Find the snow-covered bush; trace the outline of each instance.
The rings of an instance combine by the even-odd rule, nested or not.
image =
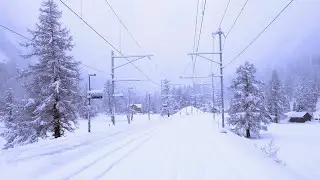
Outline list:
[[[259,147],[259,149],[263,152],[265,156],[280,164],[286,165],[285,164],[285,163],[278,158],[278,153],[280,148],[279,147],[275,145],[273,140],[272,139],[269,143],[263,146]]]

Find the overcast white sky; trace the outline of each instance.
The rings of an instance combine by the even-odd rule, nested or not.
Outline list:
[[[144,72],[154,80],[160,83],[160,79],[165,78],[159,69],[171,80],[176,83],[189,82],[180,80],[179,76],[190,76],[192,71],[190,65],[191,58],[186,55],[192,51],[197,0],[108,0],[135,38],[141,44],[142,48],[137,47],[126,31],[122,27],[104,0],[83,0],[82,12],[83,18],[100,32],[119,49],[121,44],[121,51],[126,55],[143,54],[154,54],[153,61],[158,64],[158,68],[148,59],[141,60],[137,64]],[[292,4],[270,28],[232,65],[225,69],[227,76],[231,76],[236,66],[247,60],[254,62],[260,67],[270,68],[279,62],[280,58],[290,59],[296,49],[304,40],[318,31],[320,26],[320,0],[295,0]],[[248,44],[277,14],[290,0],[250,0],[238,22],[226,41],[224,56],[224,62],[228,62]],[[77,18],[57,0],[55,0],[63,12],[63,21],[74,37],[75,46],[73,53],[76,59],[99,69],[110,72],[110,54],[111,48]],[[36,22],[41,0],[0,0],[0,23],[27,35],[27,28],[33,29]],[[211,33],[216,31],[228,0],[207,0],[207,3],[199,52],[212,52],[212,38]],[[246,0],[232,0],[221,29],[227,32]],[[116,71],[118,78],[145,79],[133,66],[129,65]],[[205,60],[197,59],[196,75],[207,75],[210,70],[210,64]],[[70,7],[80,14],[81,0],[64,0]],[[99,77],[94,83],[99,87],[108,76],[104,74],[98,73]],[[22,39],[5,31],[7,37],[16,42]],[[116,64],[125,63],[125,60],[117,60]],[[200,12],[203,1],[200,0]],[[84,69],[90,73],[94,70]]]

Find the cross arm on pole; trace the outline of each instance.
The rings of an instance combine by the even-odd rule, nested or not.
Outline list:
[[[133,79],[117,79],[113,81],[118,82],[136,82],[145,81],[149,81],[147,80]]]
[[[204,76],[198,76],[192,77],[180,76],[181,79],[204,79],[214,77],[222,77],[220,75],[216,75],[210,74],[212,75]]]
[[[217,64],[222,64],[211,59],[201,55],[197,55],[200,57],[204,59],[209,60],[209,61]]]
[[[207,52],[201,53],[197,52],[199,53],[189,53],[188,55],[194,56],[195,55],[209,55],[218,54],[222,54],[219,52]]]
[[[114,67],[114,69],[116,69],[124,66],[132,63],[139,60],[145,58],[143,57],[138,57],[138,58],[127,63],[125,63],[121,65]]]
[[[217,54],[222,54],[220,53],[189,53],[188,55],[194,56],[198,56],[209,61],[220,65],[222,63],[213,60],[202,55],[206,55],[210,54],[208,55]]]
[[[114,58],[126,58],[124,59],[129,58],[141,58],[139,57],[143,58],[146,57],[151,57],[154,55],[134,55],[130,56],[114,56]]]
[[[190,77],[180,76],[181,79],[201,79],[210,78],[210,76],[204,76]]]

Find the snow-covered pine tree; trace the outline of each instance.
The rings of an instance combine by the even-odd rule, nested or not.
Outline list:
[[[80,93],[79,83],[81,79],[80,77],[79,66],[80,62],[75,61],[69,53],[73,49],[72,39],[67,29],[63,27],[60,21],[62,14],[53,0],[44,0],[40,9],[39,21],[36,25],[35,30],[29,30],[32,36],[32,40],[30,43],[26,43],[25,46],[30,48],[31,52],[28,54],[23,56],[24,58],[37,57],[37,63],[30,65],[28,69],[22,72],[22,77],[26,78],[25,87],[33,101],[32,121],[37,122],[35,128],[38,136],[44,138],[48,136],[48,133],[52,133],[55,138],[61,137],[65,131],[73,131],[75,127],[77,116],[77,104],[80,97]]]
[[[4,103],[1,114],[2,118],[1,119],[4,124],[4,125],[6,128],[0,135],[5,138],[7,142],[4,146],[4,149],[12,148],[14,145],[13,141],[14,141],[15,134],[10,134],[12,130],[16,129],[18,123],[18,119],[17,115],[18,111],[14,97],[13,93],[12,95],[12,91],[10,88],[10,90],[6,92],[6,96],[4,99]]]
[[[179,88],[172,87],[170,91],[171,97],[169,99],[170,106],[171,110],[171,114],[175,113],[180,109],[180,105],[181,91]]]
[[[162,115],[167,114],[168,116],[173,113],[174,113],[176,105],[176,103],[174,99],[172,94],[170,93],[172,92],[171,89],[169,80],[165,79],[164,81],[163,79],[161,90],[161,97],[162,109],[161,113]]]
[[[112,89],[111,81],[109,80],[107,80],[104,85],[104,95],[103,102],[105,109],[106,114],[111,115],[112,110],[111,103],[111,94],[112,90],[111,87]]]
[[[7,70],[5,63],[4,63],[0,61],[0,96],[4,96],[6,94],[4,94],[6,91],[8,87],[8,85],[7,80],[8,82],[8,75],[9,77]]]
[[[10,90],[6,92],[6,97],[4,99],[4,104],[3,113],[2,113],[4,117],[4,122],[13,122],[13,121],[15,118],[15,116],[17,109],[13,93],[12,94],[12,89],[8,89]]]
[[[285,81],[285,83],[284,88],[288,99],[290,103],[290,101],[292,101],[294,93],[294,88],[293,90],[294,84],[294,80],[293,82],[291,72],[289,75],[288,73]]]
[[[270,118],[265,107],[265,98],[263,93],[261,89],[262,82],[258,81],[255,76],[256,70],[253,64],[247,62],[239,67],[236,72],[236,78],[232,82],[231,88],[233,95],[230,104],[229,112],[230,118],[228,118],[228,124],[230,124],[238,134],[242,135],[245,134],[245,137],[250,138],[252,134],[259,135],[259,132],[262,128],[262,124],[268,124]]]
[[[10,90],[6,92],[6,97],[3,99],[5,100],[4,107],[2,110],[2,114],[3,116],[2,120],[6,128],[5,129],[0,135],[6,139],[6,143],[3,148],[6,149],[14,147],[16,145],[21,145],[31,143],[36,141],[37,139],[36,134],[38,133],[30,126],[35,125],[31,122],[30,124],[30,118],[26,113],[30,109],[24,108],[25,104],[25,103],[16,101],[14,96],[11,90]]]
[[[292,110],[294,111],[298,111],[296,101],[295,103],[294,101]]]
[[[289,105],[287,98],[284,93],[283,86],[276,70],[273,70],[272,74],[272,78],[271,78],[269,87],[268,88],[268,94],[267,98],[268,108],[270,115],[274,116],[274,122],[277,123],[278,123],[281,116],[287,111],[288,111],[288,103]]]
[[[143,98],[142,107],[142,113],[145,113],[143,114],[148,113],[149,105],[149,95],[147,92]],[[151,103],[150,104],[151,106]]]
[[[300,112],[303,111],[314,112],[316,107],[316,105],[318,98],[316,84],[310,78],[306,77],[302,77],[300,80],[300,82],[296,91],[296,110]]]

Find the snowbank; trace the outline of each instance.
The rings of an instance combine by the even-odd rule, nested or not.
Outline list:
[[[320,179],[320,172],[317,170],[320,165],[320,154],[319,156],[320,148],[320,130],[320,123],[316,122],[308,122],[310,123],[297,124],[293,123],[283,124],[270,124],[268,132],[262,132],[260,139],[250,140],[252,144],[253,143],[258,145],[259,147],[264,146],[272,141],[279,149],[277,157],[286,164],[286,166],[292,169],[307,179],[316,180]]]
[[[114,148],[120,147],[124,143],[136,136],[163,123],[160,119],[158,115],[152,115],[149,121],[147,115],[136,115],[134,120],[129,126],[125,116],[116,116],[116,126],[110,125],[110,118],[105,115],[99,115],[91,121],[91,127],[92,133],[87,133],[87,120],[79,120],[79,129],[65,137],[50,140],[50,139],[40,141],[36,143],[5,150],[0,150],[0,159],[1,179],[34,179],[39,178],[46,174],[49,174],[65,165],[76,161],[93,152],[103,149],[110,151]]]

